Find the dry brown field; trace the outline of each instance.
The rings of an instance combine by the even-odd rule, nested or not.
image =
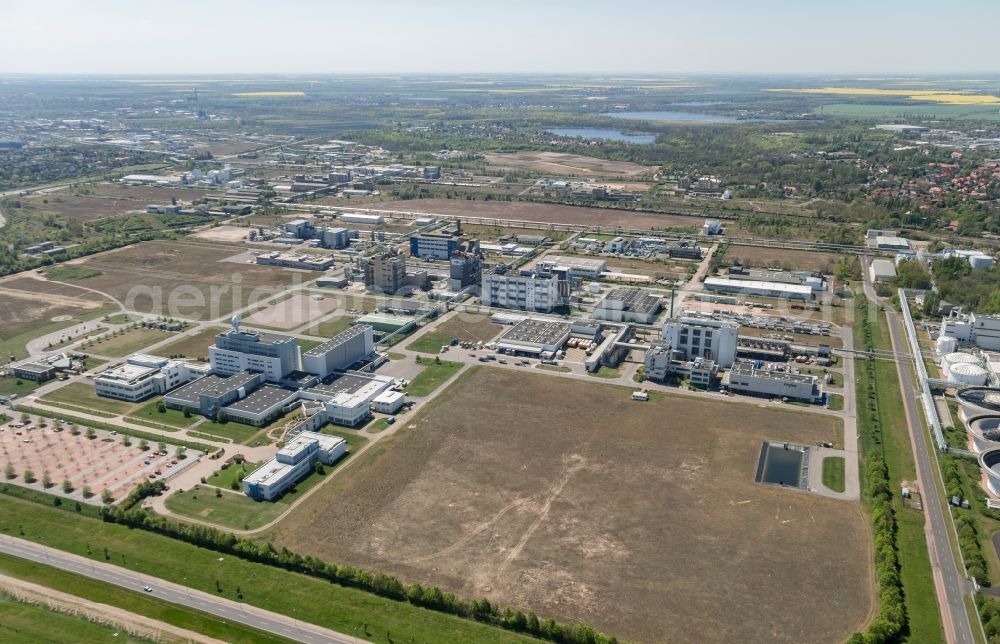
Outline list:
[[[167,356],[178,355],[191,358],[208,360],[208,347],[213,345],[217,334],[227,329],[227,327],[206,327],[191,335],[183,335],[177,340],[158,349],[158,354]]]
[[[226,316],[234,310],[273,295],[278,291],[308,277],[300,272],[250,264],[236,264],[225,260],[233,255],[233,247],[203,243],[172,241],[150,241],[95,255],[69,263],[101,271],[101,275],[87,278],[87,287],[106,293],[129,308],[139,312],[201,320]]]
[[[785,268],[795,270],[821,271],[828,274],[832,273],[843,256],[838,254],[764,247],[737,245],[730,245],[724,260],[724,264],[734,264],[738,262],[745,266],[765,268]]]
[[[491,165],[500,168],[576,176],[636,176],[654,173],[657,168],[653,166],[644,166],[630,162],[609,160],[565,153],[525,151],[513,153],[485,153],[485,160]]]
[[[580,621],[624,639],[639,641],[730,642],[842,642],[869,619],[874,599],[869,529],[861,505],[753,482],[762,440],[773,439],[809,443],[840,440],[839,420],[761,405],[672,395],[644,403],[630,401],[630,388],[485,367],[471,370],[392,435],[302,504],[266,538],[301,553],[396,574],[405,581],[436,585],[465,597],[481,597],[566,621]]]
[[[618,209],[570,206],[561,204],[446,199],[423,199],[379,203],[377,207],[381,209],[423,212],[459,216],[467,216],[513,220],[611,227],[626,227],[638,229],[676,227],[691,227],[700,229],[705,219],[696,217],[639,213]]]

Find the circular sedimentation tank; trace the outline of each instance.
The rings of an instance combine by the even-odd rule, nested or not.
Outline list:
[[[978,459],[980,467],[987,475],[987,483],[990,493],[996,496],[1000,497],[1000,446],[983,452],[979,455]]]
[[[970,418],[966,423],[967,432],[971,436],[974,452],[978,454],[991,449],[1000,448],[1000,414],[990,414],[977,416]]]
[[[963,412],[963,418],[967,419],[978,416],[1000,414],[1000,388],[988,387],[971,387],[959,391],[956,396]]]

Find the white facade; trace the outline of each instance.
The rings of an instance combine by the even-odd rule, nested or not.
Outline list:
[[[275,381],[280,380],[284,373],[282,362],[279,357],[273,357],[256,355],[235,351],[220,349],[213,345],[208,350],[210,362],[215,373],[221,375],[231,375],[247,370],[263,372],[268,380]]]
[[[806,285],[778,283],[750,280],[734,280],[725,278],[709,277],[704,280],[704,286],[706,290],[725,293],[733,293],[810,301],[814,299],[812,288]]]
[[[897,274],[893,262],[886,259],[876,259],[871,262],[870,269],[870,274],[871,280],[875,283],[881,283],[890,281],[896,279]]]
[[[739,393],[794,399],[810,402],[819,402],[823,396],[817,376],[791,373],[768,365],[744,362],[735,364],[729,374],[729,390]]]
[[[387,390],[372,399],[372,407],[377,413],[394,414],[400,410],[405,404],[405,396],[402,392],[391,390]]]
[[[483,273],[481,299],[485,306],[544,312],[550,312],[560,304],[560,281],[557,275],[553,275],[538,273],[510,274]]]
[[[685,317],[678,319],[668,319],[662,330],[663,340],[689,360],[700,358],[712,359],[719,367],[728,368],[735,362],[737,350],[738,324],[731,321]]]
[[[290,440],[284,447],[279,450],[276,456],[263,464],[242,480],[244,493],[254,499],[271,501],[277,498],[314,469],[316,463],[333,464],[347,453],[347,444],[343,438],[304,431]]]
[[[182,361],[141,354],[135,354],[127,359],[126,363],[111,368],[98,375],[94,381],[96,395],[132,402],[144,400],[154,395],[165,393],[183,384],[207,374],[209,370],[208,365],[197,365]]]
[[[339,220],[344,222],[375,225],[373,224],[382,224],[384,220],[381,215],[373,214],[347,213],[343,213],[338,216]]]
[[[343,370],[374,352],[373,326],[367,325],[355,325],[335,336],[326,342],[315,347],[304,353],[302,357],[303,370],[324,378],[338,370]]]

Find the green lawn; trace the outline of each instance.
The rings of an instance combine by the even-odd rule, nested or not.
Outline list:
[[[260,428],[233,421],[222,423],[207,420],[191,428],[194,431],[216,437],[225,438],[237,443],[242,443],[250,439],[255,435],[260,432]],[[195,420],[199,417],[195,415]]]
[[[344,429],[332,424],[328,424],[320,429],[320,433],[324,434],[337,436],[343,438],[347,442],[348,454],[345,458],[338,462],[338,465],[348,459],[362,447],[369,442],[368,438],[362,435],[355,430]]]
[[[193,335],[180,335],[176,341],[167,344],[157,350],[158,355],[169,356],[176,356],[207,360],[208,352],[208,347],[214,344],[214,339],[217,334],[226,329],[219,327],[205,327]]]
[[[554,365],[543,364],[539,364],[535,367],[543,370],[564,373],[568,373],[572,371],[569,367]]]
[[[135,404],[98,396],[93,385],[89,383],[79,382],[74,382],[41,396],[40,400],[46,403],[66,407],[79,411],[109,417],[131,413],[135,408]]]
[[[859,360],[855,371],[860,382],[857,385],[857,401],[865,401],[859,404],[859,428],[862,451],[879,450],[883,452],[890,476],[890,490],[899,491],[902,481],[917,479],[895,363],[876,359],[874,383],[870,381],[865,361]],[[909,622],[909,643],[943,642],[943,633],[924,531],[924,517],[922,513],[905,507],[900,498],[895,495],[893,502],[898,525],[897,538],[900,566],[900,577],[903,584],[905,605]],[[872,321],[873,342],[876,350],[891,350],[888,328],[884,313],[878,312],[877,318]],[[868,394],[877,384],[877,413],[883,430],[881,443],[871,421],[868,405]],[[863,326],[860,320],[863,297],[856,300],[857,320],[854,327],[854,335],[859,347],[863,337]],[[874,313],[878,308],[872,302],[869,306]]]
[[[253,529],[267,524],[289,508],[287,504],[261,501],[254,501],[239,491],[225,490],[210,486],[197,485],[193,489],[175,493],[166,500],[166,508],[172,512],[184,516],[207,521],[217,525],[237,529]]]
[[[843,492],[845,488],[845,459],[842,457],[828,457],[823,460],[822,480],[824,485],[835,492]]]
[[[363,627],[367,623],[370,641],[386,642],[388,634],[394,641],[451,642],[493,642],[532,641],[525,637],[472,621],[420,608],[274,567],[247,561],[149,532],[79,516],[56,508],[0,495],[0,531],[97,560],[104,560],[104,547],[108,548],[109,561],[117,565],[124,561],[129,569],[234,599],[237,586],[242,588],[244,602],[353,635],[364,636]],[[41,570],[38,564],[29,564],[28,570]],[[171,605],[155,602],[165,610]],[[230,636],[215,634],[225,640]]]
[[[9,376],[0,378],[0,395],[4,395],[8,396],[14,394],[21,396],[28,394],[34,391],[44,383],[38,383],[30,380],[20,379]]]
[[[159,398],[155,398],[134,411],[129,415],[128,420],[150,421],[157,424],[178,428],[185,428],[189,426],[197,420],[197,416],[185,417],[183,412],[179,410],[167,408],[162,413],[158,411],[158,405],[162,400]]]
[[[99,276],[102,272],[92,268],[80,265],[75,265],[61,264],[45,269],[44,273],[48,279],[59,281],[68,281],[79,280]]]
[[[84,618],[57,611],[42,605],[23,602],[0,591],[0,640],[11,642],[133,642],[143,641],[129,636],[121,637],[118,628],[92,622]]]
[[[206,479],[208,485],[226,489],[232,489],[231,485],[233,481],[237,480],[240,472],[248,473],[253,471],[260,463],[245,463],[241,465],[233,463],[224,468],[222,467]]]
[[[620,377],[622,373],[621,369],[604,366],[600,366],[597,371],[588,371],[587,374],[591,376],[609,379],[612,379]]]
[[[844,409],[844,397],[839,394],[829,394],[829,409],[839,411]]]
[[[138,316],[122,313],[120,313],[115,315],[109,316],[104,319],[105,322],[116,325],[127,324],[137,321],[139,318]]]
[[[378,433],[385,430],[390,426],[388,420],[385,418],[378,418],[372,422],[364,428],[366,432],[373,433]]]
[[[86,599],[118,607],[131,612],[226,641],[248,643],[283,642],[290,641],[232,622],[227,622],[206,613],[159,600],[153,597],[44,565],[0,553],[0,571],[4,574]],[[58,615],[80,621],[67,615],[44,609],[35,616],[40,620],[50,620],[43,624],[27,625],[15,635],[10,634],[9,628],[18,624],[13,615],[0,609],[0,640],[11,642],[83,642],[102,641],[131,642],[136,640],[121,634],[103,640],[99,634],[84,633],[77,624],[53,619]],[[50,625],[59,625],[58,632],[46,633]]]
[[[86,350],[96,354],[112,357],[123,357],[136,352],[150,345],[175,335],[174,333],[155,329],[138,328],[128,330],[118,335],[105,335],[87,342]]]
[[[305,332],[306,335],[329,338],[347,329],[354,322],[355,318],[349,315],[343,314],[338,314],[333,317],[310,326]]]
[[[393,352],[386,353],[391,360],[397,360],[395,361],[403,360],[407,357],[405,354]]]
[[[300,349],[303,354],[316,346],[322,344],[322,341],[303,338],[298,338],[298,342]]]
[[[424,370],[411,380],[406,389],[407,394],[414,396],[427,396],[455,374],[462,368],[463,363],[444,361],[437,362],[432,359],[418,357],[416,360],[417,364],[424,365]]]

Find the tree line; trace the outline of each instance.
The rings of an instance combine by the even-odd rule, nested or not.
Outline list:
[[[526,613],[482,599],[466,600],[444,592],[438,587],[425,587],[419,584],[407,585],[392,576],[347,565],[336,565],[311,556],[302,556],[286,548],[276,549],[272,543],[239,538],[231,533],[206,526],[173,521],[143,509],[140,504],[143,498],[161,493],[166,488],[161,480],[142,483],[116,507],[106,505],[101,508],[101,518],[105,521],[147,530],[192,544],[268,565],[326,580],[344,586],[364,590],[380,596],[469,619],[563,644],[613,644],[618,640],[582,624],[562,624],[550,618],[542,619],[532,612]]]

